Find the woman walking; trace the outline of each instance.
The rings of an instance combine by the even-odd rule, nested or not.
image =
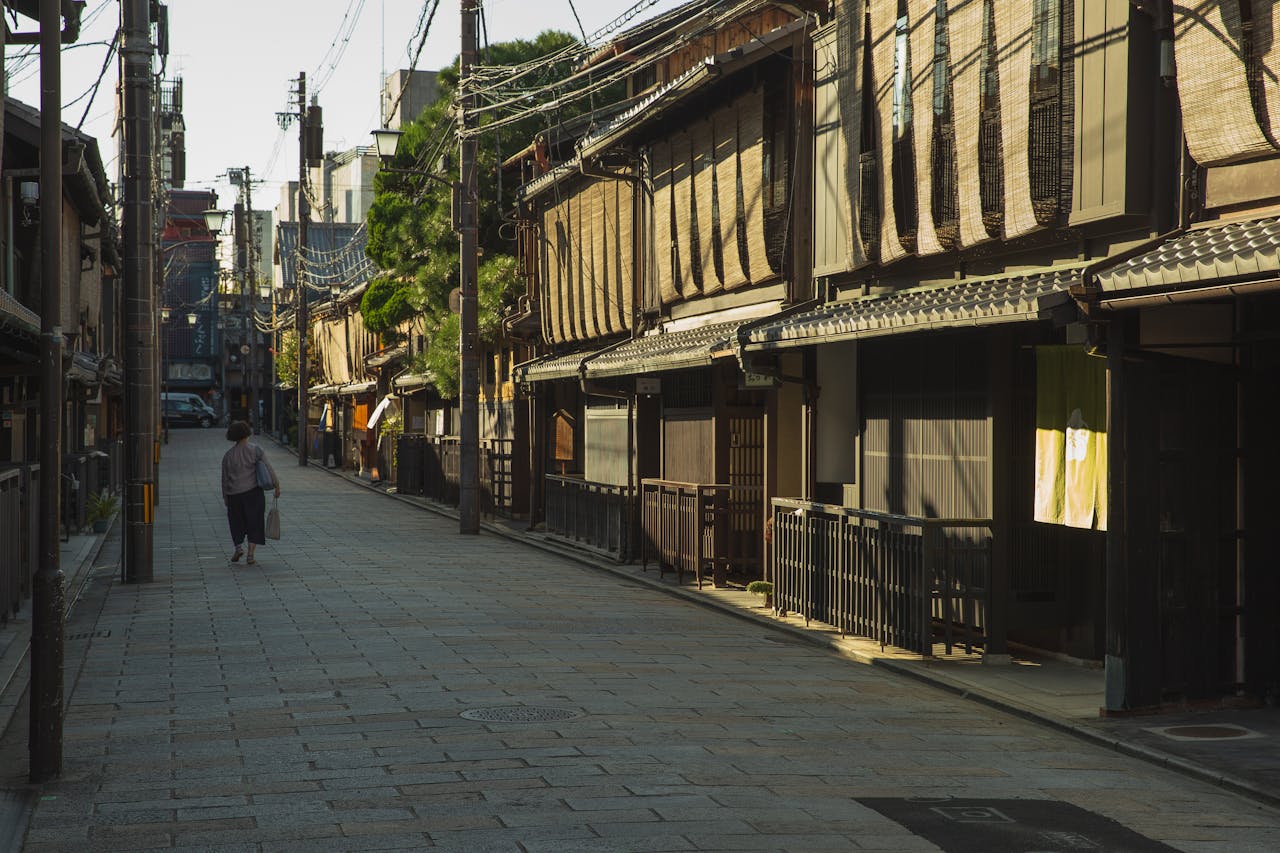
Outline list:
[[[257,465],[261,461],[270,473],[275,498],[279,497],[281,492],[278,478],[261,448],[248,442],[253,430],[246,421],[233,421],[228,428],[225,438],[235,443],[222,458],[222,491],[227,510],[231,535],[235,549],[230,562],[238,562],[245,553],[243,543],[247,536],[247,565],[255,565],[255,546],[265,544],[265,498],[257,476]]]

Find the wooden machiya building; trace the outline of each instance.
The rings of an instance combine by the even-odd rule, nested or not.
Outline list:
[[[1166,117],[1174,131],[1155,144],[1176,156],[1159,176],[1161,184],[1184,192],[1168,201],[1177,211],[1173,229],[1091,270],[1078,293],[1105,346],[1110,374],[1111,516],[1107,558],[1108,587],[1107,708],[1141,708],[1178,698],[1209,699],[1235,694],[1254,699],[1280,700],[1280,638],[1274,625],[1280,609],[1280,576],[1269,535],[1277,507],[1274,485],[1280,477],[1280,454],[1274,437],[1280,364],[1280,50],[1280,22],[1271,3],[1171,4],[1155,22],[1173,50],[1160,71],[1175,88],[1180,108]]]
[[[744,383],[733,343],[740,329],[810,299],[809,240],[797,223],[807,222],[810,191],[810,33],[826,4],[711,3],[699,0],[624,33],[593,59],[603,73],[630,64],[625,107],[570,146],[534,145],[545,172],[521,187],[522,246],[529,285],[525,316],[538,318],[543,356],[516,366],[515,377],[530,395],[532,510],[550,532],[611,553],[721,582],[727,574],[746,581],[762,575],[767,494],[792,494],[770,462],[787,439],[777,431],[777,396]]]
[[[924,654],[959,644],[998,662],[1011,644],[1106,663],[1105,710],[1117,712],[1277,689],[1277,641],[1267,626],[1278,588],[1255,532],[1271,507],[1265,484],[1278,459],[1265,440],[1273,348],[1276,241],[1277,161],[1264,105],[1280,101],[1263,64],[1275,25],[1233,3],[1193,14],[1174,6],[1090,0],[1067,2],[852,2],[815,34],[813,271],[823,305],[744,330],[739,335],[746,370],[802,380],[807,400],[795,429],[804,450],[801,500],[774,500],[773,550],[778,604]]]

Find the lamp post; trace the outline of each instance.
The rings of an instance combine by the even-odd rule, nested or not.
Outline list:
[[[392,173],[424,178],[450,187],[454,203],[454,229],[459,235],[460,247],[459,438],[459,533],[474,534],[479,533],[479,389],[478,380],[477,217],[475,198],[475,144],[473,139],[462,139],[461,180],[453,181],[424,170],[394,168],[389,165],[396,156],[402,132],[387,127],[372,131],[382,170]],[[465,78],[468,61],[474,61],[475,0],[462,0],[463,24],[463,74]]]

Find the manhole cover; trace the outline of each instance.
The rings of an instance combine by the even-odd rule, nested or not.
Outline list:
[[[1184,725],[1149,729],[1154,732],[1170,739],[1186,741],[1223,740],[1261,737],[1260,733],[1235,725]]]
[[[462,712],[460,716],[470,720],[489,722],[534,723],[562,721],[576,719],[584,716],[583,712],[572,709],[523,706],[502,707],[475,709]]]

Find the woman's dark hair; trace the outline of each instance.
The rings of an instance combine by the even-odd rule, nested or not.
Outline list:
[[[227,440],[232,441],[239,441],[252,435],[252,429],[246,421],[232,421],[227,430],[226,435]]]

